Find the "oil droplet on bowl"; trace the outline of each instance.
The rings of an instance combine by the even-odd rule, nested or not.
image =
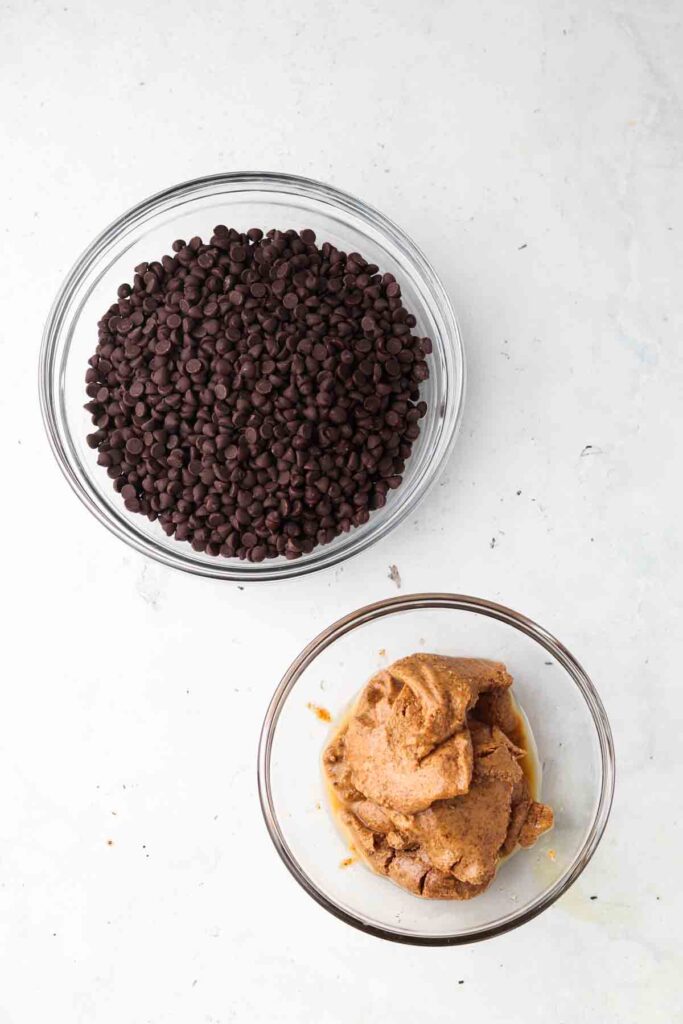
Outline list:
[[[332,715],[327,709],[308,701],[307,705],[308,709],[312,711],[320,721],[328,723],[332,721]]]

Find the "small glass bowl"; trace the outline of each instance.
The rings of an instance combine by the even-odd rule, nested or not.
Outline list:
[[[259,749],[259,793],[266,824],[280,857],[302,887],[323,907],[343,921],[373,935],[398,942],[435,946],[467,943],[492,937],[529,921],[552,904],[580,875],[597,847],[609,816],[614,786],[614,754],[610,726],[595,687],[573,656],[548,631],[510,609],[477,598],[448,594],[419,594],[399,597],[359,609],[330,626],[305,647],[282,678],[266,714]],[[514,678],[514,692],[529,721],[539,754],[542,780],[540,798],[555,810],[555,826],[530,849],[518,851],[501,865],[492,886],[482,894],[465,902],[420,899],[356,861],[346,867],[351,852],[333,818],[321,772],[320,755],[337,721],[370,676],[393,661],[416,651],[490,658],[504,662]],[[320,707],[333,715],[332,727],[320,721]]]
[[[324,184],[298,177],[266,173],[232,173],[206,177],[180,184],[145,200],[119,218],[90,245],[69,273],[54,303],[46,325],[40,359],[40,393],[43,416],[51,445],[65,476],[82,502],[105,526],[132,547],[170,566],[204,576],[234,580],[269,580],[302,575],[340,562],[380,539],[410,514],[443,469],[455,440],[464,395],[464,356],[456,319],[443,287],[422,253],[396,225],[360,200]],[[320,243],[326,240],[347,251],[359,251],[384,272],[392,272],[401,285],[406,306],[417,318],[417,332],[431,338],[430,377],[421,391],[429,406],[399,489],[389,492],[386,505],[372,514],[368,523],[291,562],[283,558],[253,563],[207,555],[167,536],[159,525],[129,512],[84,438],[94,429],[83,406],[86,399],[84,376],[97,342],[97,322],[115,298],[118,285],[131,280],[133,267],[144,260],[153,260],[168,252],[175,237],[209,236],[217,223],[246,230],[249,226],[314,229]]]

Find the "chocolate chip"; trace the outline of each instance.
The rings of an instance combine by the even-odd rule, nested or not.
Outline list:
[[[280,556],[293,560],[368,520],[373,510],[383,507],[389,491],[398,488],[427,407],[420,397],[420,383],[427,379],[431,340],[415,335],[416,319],[402,304],[400,287],[393,274],[381,274],[358,253],[343,253],[327,242],[318,247],[313,230],[238,232],[219,224],[207,243],[197,236],[172,243],[173,256],[136,266],[133,284],[120,284],[116,300],[98,323],[98,345],[86,372],[87,409],[97,429],[86,438],[128,510],[158,521],[166,533],[212,556],[237,557],[254,563]]]

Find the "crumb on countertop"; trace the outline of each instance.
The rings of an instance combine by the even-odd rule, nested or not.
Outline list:
[[[394,564],[389,565],[389,572],[388,577],[391,581],[395,583],[398,589],[400,589],[402,584],[400,573],[398,567]]]

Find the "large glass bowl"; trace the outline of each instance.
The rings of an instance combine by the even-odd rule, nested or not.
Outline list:
[[[447,594],[406,595],[365,607],[336,622],[308,644],[286,672],[267,710],[259,750],[259,792],[266,824],[280,857],[302,887],[323,907],[347,923],[382,938],[422,945],[451,945],[485,939],[525,923],[550,906],[580,875],[597,847],[609,816],[614,784],[614,755],[610,727],[597,691],[576,659],[548,631],[510,609],[476,598]],[[555,826],[529,850],[520,850],[501,864],[493,884],[483,894],[464,902],[420,899],[356,861],[348,867],[349,848],[332,817],[319,759],[336,721],[372,674],[392,661],[417,651],[503,660],[514,678],[514,691],[535,739],[541,766],[541,799],[555,810]],[[320,720],[326,710],[333,715],[332,726]]]
[[[167,565],[201,575],[234,580],[268,580],[300,575],[340,562],[380,539],[410,514],[444,467],[455,439],[464,393],[464,366],[462,345],[454,314],[441,283],[422,253],[395,224],[356,198],[321,183],[293,176],[264,173],[218,174],[180,184],[147,199],[120,217],[88,247],[67,277],[55,301],[45,329],[40,362],[40,389],[42,412],[52,448],[69,483],[87,508],[110,530],[133,547]],[[131,280],[133,267],[144,260],[156,260],[169,251],[175,237],[209,236],[218,222],[244,230],[250,227],[313,228],[320,243],[326,240],[346,251],[358,251],[384,271],[393,273],[401,285],[406,306],[417,318],[417,332],[433,340],[430,375],[421,392],[429,407],[399,489],[390,492],[385,506],[372,514],[368,523],[296,560],[276,559],[257,564],[195,552],[190,544],[169,539],[159,525],[129,512],[84,438],[93,429],[83,405],[86,400],[84,380],[87,363],[97,344],[97,322],[115,299],[118,285]]]

